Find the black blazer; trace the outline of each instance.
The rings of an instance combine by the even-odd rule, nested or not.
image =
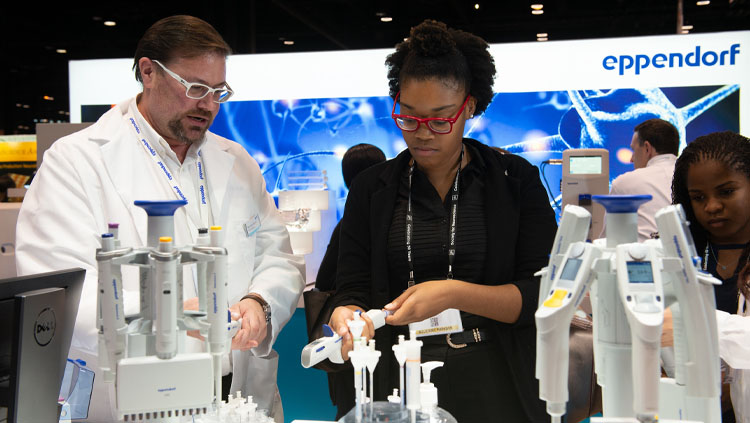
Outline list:
[[[532,275],[547,264],[556,230],[555,216],[536,168],[520,156],[501,153],[473,139],[464,139],[464,143],[477,149],[486,165],[486,195],[488,243],[485,275],[490,284],[499,285],[511,283],[517,286],[522,295],[522,309],[518,320],[512,324],[497,322],[494,326],[503,348],[517,390],[530,421],[548,421],[544,404],[539,398],[537,381],[535,377],[536,337],[534,315],[537,307],[539,278]],[[400,178],[411,157],[409,151],[405,150],[393,159],[370,168],[358,175],[349,193],[341,223],[340,244],[336,282],[336,294],[333,299],[333,306],[356,305],[364,309],[381,308],[401,293],[389,292],[388,265],[386,252],[388,235],[397,196]],[[383,353],[381,371],[376,373],[376,400],[384,400],[398,381],[388,381],[388,369],[394,359],[389,347],[392,339],[390,327],[386,326],[376,331],[375,339]]]

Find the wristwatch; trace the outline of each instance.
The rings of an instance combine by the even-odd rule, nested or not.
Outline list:
[[[255,293],[249,293],[241,298],[240,302],[245,299],[252,299],[256,301],[260,304],[265,315],[265,319],[266,323],[271,323],[271,307],[259,294]]]

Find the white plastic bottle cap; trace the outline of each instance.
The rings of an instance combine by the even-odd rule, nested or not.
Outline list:
[[[429,408],[437,406],[438,400],[437,388],[430,381],[431,372],[436,368],[443,366],[443,362],[435,361],[429,361],[421,364],[424,382],[420,384],[420,404],[422,408]]]
[[[394,387],[392,395],[389,395],[387,398],[388,402],[391,403],[399,404],[400,402],[399,389]]]

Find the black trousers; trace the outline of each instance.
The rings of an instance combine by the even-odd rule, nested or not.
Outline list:
[[[228,402],[228,396],[232,381],[232,373],[229,373],[229,374],[222,376],[222,400],[226,402]]]
[[[495,340],[470,344],[464,348],[456,349],[444,344],[433,344],[427,343],[423,346],[421,359],[422,363],[429,361],[442,361],[445,365],[432,371],[431,380],[438,389],[438,400],[439,406],[452,414],[460,422],[524,422],[528,421],[517,393],[501,347]]]

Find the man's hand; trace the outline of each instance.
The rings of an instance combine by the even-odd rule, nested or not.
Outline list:
[[[386,317],[386,323],[392,325],[404,325],[415,322],[421,321],[434,316],[449,308],[453,308],[452,293],[454,293],[458,285],[465,282],[454,280],[435,280],[417,284],[409,288],[398,297],[384,307],[385,309],[394,312],[390,316]]]
[[[355,311],[360,311],[360,317],[366,323],[361,336],[367,339],[371,339],[374,335],[375,329],[371,320],[361,308],[354,306],[341,306],[336,308],[332,314],[329,325],[338,335],[342,336],[341,355],[344,360],[348,360],[348,354],[353,348],[353,338],[346,321],[355,320],[354,315]]]
[[[241,327],[237,333],[232,339],[232,349],[237,349],[245,351],[258,346],[267,337],[267,324],[265,320],[265,314],[262,307],[258,301],[250,298],[247,298],[230,307],[232,314],[232,319],[235,320],[242,317],[242,323]]]

